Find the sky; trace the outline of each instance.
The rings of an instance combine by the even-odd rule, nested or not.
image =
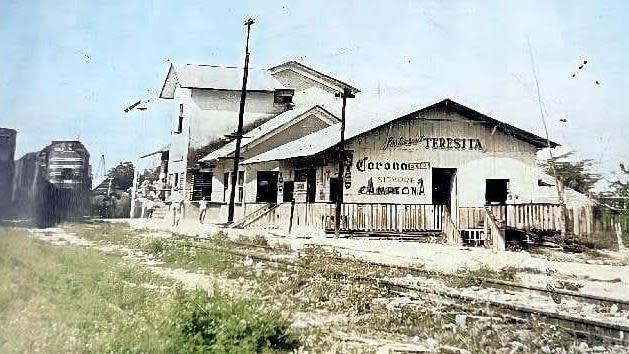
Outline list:
[[[607,180],[616,180],[619,162],[629,163],[628,105],[624,104],[629,90],[629,1],[613,1],[277,1],[23,1],[1,0],[0,23],[0,54],[4,67],[0,80],[0,126],[18,129],[16,158],[29,151],[39,150],[55,139],[80,139],[90,151],[95,172],[102,168],[100,156],[104,155],[107,169],[122,161],[132,161],[140,154],[154,151],[167,143],[172,117],[171,101],[153,99],[147,110],[124,114],[123,109],[140,98],[157,97],[170,62],[240,66],[244,58],[245,18],[255,17],[251,38],[251,67],[265,68],[295,59],[362,89],[360,95],[376,102],[424,102],[449,97],[497,119],[537,133],[544,133],[533,67],[539,83],[541,101],[551,139],[563,145],[562,151],[574,151],[577,158],[594,159],[594,170],[604,174]]]

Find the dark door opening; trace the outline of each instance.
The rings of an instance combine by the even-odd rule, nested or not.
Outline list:
[[[332,202],[336,202],[340,196],[341,190],[339,180],[337,177],[331,177],[329,180],[330,184],[329,197],[329,201]]]
[[[505,205],[507,200],[508,192],[508,187],[509,179],[486,179],[486,185],[485,200],[487,205]]]
[[[257,171],[257,187],[256,202],[261,203],[270,203],[275,204],[277,203],[278,187],[278,171]]]
[[[283,202],[291,202],[294,198],[294,183],[293,181],[283,182]]]
[[[315,203],[316,191],[316,173],[315,169],[300,169],[295,171],[295,182],[306,182],[307,188],[306,202],[311,203]]]
[[[454,178],[457,170],[453,168],[432,168],[432,205],[445,205],[449,210],[451,207],[451,196]]]

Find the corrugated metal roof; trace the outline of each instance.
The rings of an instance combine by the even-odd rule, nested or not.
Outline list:
[[[282,113],[271,119],[265,123],[247,133],[247,138],[244,138],[242,147],[245,147],[295,119],[299,117],[312,112],[319,108],[325,110],[325,108],[320,105],[315,105],[313,106],[305,106],[301,108],[297,108]],[[200,162],[216,160],[228,156],[234,152],[236,143],[235,141],[231,141],[220,148],[208,154],[199,160]],[[326,111],[330,116],[334,116],[332,114]]]
[[[237,91],[241,90],[243,70],[243,68],[206,65],[177,65],[172,63],[162,89],[161,97],[165,98],[171,95],[164,92],[170,92],[174,89],[166,87],[170,85],[174,85],[176,81],[181,87],[186,88],[214,89],[219,90],[232,90]],[[278,80],[274,78],[268,70],[264,69],[249,69],[247,88],[248,91],[274,91],[280,89],[286,89]]]
[[[348,101],[348,111],[346,119],[346,128],[345,135],[346,141],[384,125],[418,112],[422,110],[442,105],[461,113],[462,115],[474,120],[488,121],[496,125],[497,129],[504,131],[513,136],[540,148],[546,146],[546,139],[508,124],[491,118],[449,99],[445,99],[438,102],[423,106],[418,109],[410,109],[403,103],[384,105],[378,102],[376,108],[370,109],[366,104],[356,104],[350,110],[350,104],[353,100]],[[247,160],[242,163],[246,164],[276,160],[281,160],[296,157],[311,156],[335,146],[340,140],[340,125],[334,125],[291,142]],[[559,145],[551,141],[551,147]]]

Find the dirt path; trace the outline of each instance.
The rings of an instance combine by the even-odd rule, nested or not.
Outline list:
[[[71,245],[93,249],[106,253],[116,253],[122,255],[123,261],[142,265],[156,274],[168,279],[172,279],[188,289],[202,289],[209,291],[217,288],[234,296],[241,297],[257,297],[261,295],[255,285],[244,279],[232,279],[210,272],[194,272],[186,269],[169,267],[149,254],[118,244],[96,242],[83,238],[76,234],[66,231],[62,228],[49,228],[47,229],[30,229],[30,234],[37,239],[58,246]],[[295,330],[310,333],[328,348],[328,353],[347,352],[365,352],[388,353],[398,349],[411,349],[421,352],[431,347],[418,343],[403,343],[385,338],[353,333],[351,331],[338,330],[321,335],[316,332],[318,328],[345,328],[352,320],[343,314],[333,313],[323,310],[308,311],[298,311],[290,314],[292,321],[291,327]],[[152,232],[146,236],[167,238],[172,234],[166,233],[158,234]],[[146,284],[133,284],[143,286]]]
[[[300,233],[293,235],[286,235],[275,230],[235,229],[223,229],[213,225],[201,225],[195,222],[187,221],[175,229],[161,220],[126,219],[118,222],[128,222],[131,227],[138,229],[146,228],[158,231],[169,231],[189,236],[207,237],[219,231],[226,232],[232,240],[242,236],[263,235],[271,244],[276,243],[287,245],[294,250],[299,250],[312,245],[324,246],[339,253],[344,256],[393,265],[420,266],[427,270],[453,274],[462,269],[473,270],[485,266],[497,271],[507,267],[515,267],[521,282],[526,285],[545,287],[549,284],[555,284],[558,279],[573,282],[581,286],[582,293],[629,300],[629,266],[617,263],[629,264],[629,253],[612,252],[613,258],[591,260],[587,263],[567,254],[556,253],[550,256],[540,256],[525,252],[498,252],[488,249],[439,244],[406,242],[393,240],[353,239],[342,238],[336,239],[323,236]]]

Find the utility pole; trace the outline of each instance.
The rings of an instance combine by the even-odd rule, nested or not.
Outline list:
[[[560,178],[559,178],[552,150],[552,146],[549,137],[548,127],[547,127],[539,82],[537,75],[535,62],[532,49],[530,42],[527,37],[527,41],[532,70],[536,85],[537,98],[540,112],[540,117],[542,121],[546,137],[547,146],[549,153],[549,162],[554,179],[558,195],[558,200],[560,208],[560,234],[562,239],[565,239],[567,232],[567,210],[564,193],[564,185]]]
[[[341,128],[338,156],[338,182],[339,190],[337,194],[335,214],[335,238],[338,238],[340,231],[340,225],[341,211],[343,200],[343,195],[344,185],[343,181],[345,158],[344,144],[345,142],[345,130],[346,102],[347,98],[353,98],[356,96],[346,87],[343,92],[339,92],[334,96],[342,98]]]
[[[227,224],[233,223],[234,215],[235,196],[240,158],[241,141],[243,133],[243,123],[247,89],[249,55],[250,57],[249,48],[250,27],[255,22],[251,17],[244,22],[247,27],[247,31],[244,68],[238,120],[238,126],[235,138],[236,139],[236,143],[232,173],[230,181],[231,181],[231,186],[228,213],[228,217]]]

